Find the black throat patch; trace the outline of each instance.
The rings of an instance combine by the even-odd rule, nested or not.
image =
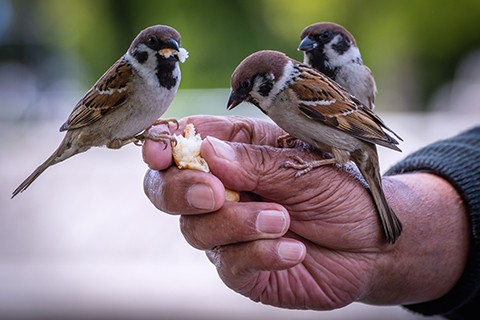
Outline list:
[[[334,79],[338,70],[337,68],[333,68],[327,64],[327,58],[323,52],[323,46],[320,47],[320,46],[309,52],[308,53],[310,56],[310,62],[313,68],[314,68],[322,73],[328,77],[332,79]]]
[[[156,54],[157,63],[156,70],[156,75],[160,85],[166,89],[170,89],[176,85],[178,79],[174,76],[173,72],[175,68],[177,61],[175,58],[170,58],[166,59],[158,54]]]

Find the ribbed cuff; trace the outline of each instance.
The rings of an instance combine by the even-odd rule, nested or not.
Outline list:
[[[392,175],[420,171],[433,173],[449,181],[462,198],[471,222],[471,239],[469,255],[465,269],[457,284],[444,296],[436,300],[422,303],[403,306],[413,311],[426,315],[442,314],[454,316],[455,310],[463,307],[467,308],[469,302],[475,300],[475,296],[479,293],[480,281],[480,126],[447,140],[436,142],[412,154],[387,171],[386,175]]]

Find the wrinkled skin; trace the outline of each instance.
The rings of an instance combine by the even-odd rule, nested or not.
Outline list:
[[[376,211],[368,191],[352,172],[352,167],[325,166],[295,178],[295,169],[281,167],[295,155],[306,160],[318,158],[319,154],[300,146],[295,148],[277,148],[277,140],[284,132],[271,122],[239,117],[194,116],[182,120],[177,132],[181,131],[187,122],[193,122],[201,137],[212,136],[218,139],[206,138],[202,144],[201,153],[209,164],[212,174],[189,170],[179,170],[172,164],[170,149],[153,141],[146,141],[143,150],[144,159],[150,168],[145,177],[145,193],[157,208],[168,213],[180,215],[181,230],[188,242],[194,247],[205,251],[210,260],[216,267],[221,278],[228,287],[256,301],[279,307],[322,310],[331,310],[358,301],[376,304],[391,304],[424,300],[436,297],[446,292],[461,272],[462,266],[448,271],[451,281],[427,289],[413,290],[403,275],[398,274],[396,267],[404,269],[419,259],[414,255],[404,261],[396,260],[403,252],[416,245],[415,254],[421,255],[432,250],[429,246],[417,245],[416,239],[408,240],[409,231],[393,246],[384,243]],[[280,218],[265,232],[260,226],[260,212],[275,210]],[[224,187],[241,191],[241,202],[225,202],[223,198]],[[409,185],[392,177],[384,180],[387,200],[394,185]],[[404,192],[395,191],[399,198],[411,194],[410,189],[403,186]],[[431,283],[431,279],[419,271],[418,277]],[[422,266],[435,265],[437,260],[433,259]],[[195,197],[201,199],[200,206],[196,206]],[[203,188],[192,189],[200,184]],[[398,205],[393,198],[392,206]],[[411,235],[417,230],[413,227]]]

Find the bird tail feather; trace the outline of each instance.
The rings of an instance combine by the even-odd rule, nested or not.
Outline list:
[[[382,188],[381,177],[378,169],[378,160],[375,158],[368,162],[367,166],[373,166],[370,168],[359,168],[362,174],[367,181],[380,218],[385,237],[388,243],[392,244],[396,242],[401,233],[403,228],[401,222],[387,202]],[[375,166],[375,162],[377,162],[377,166]]]
[[[69,134],[67,133],[59,147],[55,151],[52,155],[33,171],[13,192],[11,197],[12,199],[20,193],[24,191],[44,172],[47,168],[64,160],[79,152],[73,149],[70,143],[66,143],[69,141]]]

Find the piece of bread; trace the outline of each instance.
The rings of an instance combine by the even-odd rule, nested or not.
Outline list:
[[[193,124],[187,124],[184,130],[183,135],[174,135],[176,140],[177,141],[172,141],[172,152],[174,160],[176,164],[179,169],[188,169],[197,170],[205,172],[210,172],[207,162],[200,155],[200,149],[202,141],[200,135],[196,134],[195,129]]]
[[[202,141],[200,135],[196,133],[194,125],[190,123],[186,125],[183,135],[175,135],[176,141],[172,141],[171,145],[172,147],[172,154],[176,164],[179,169],[188,169],[197,170],[205,172],[210,172],[208,164],[200,155],[200,149]],[[233,190],[225,189],[225,201],[238,202],[240,198],[239,192]]]

